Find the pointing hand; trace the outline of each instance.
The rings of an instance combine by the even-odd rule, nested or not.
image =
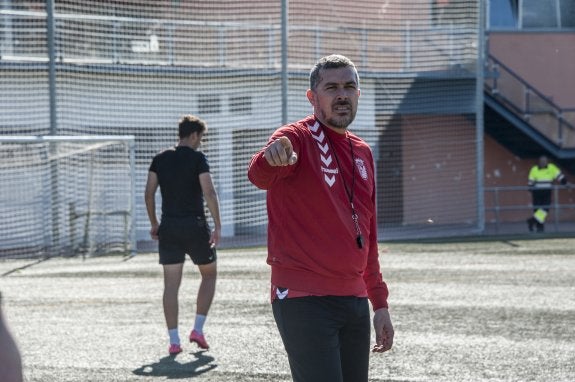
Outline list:
[[[293,147],[290,141],[287,137],[280,137],[273,142],[265,149],[264,156],[269,164],[272,166],[283,166],[292,165],[296,163],[298,158],[296,153],[293,151]]]

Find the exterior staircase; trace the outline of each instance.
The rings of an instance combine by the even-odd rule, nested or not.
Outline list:
[[[485,64],[485,81],[484,86],[486,107],[498,114],[497,118],[504,118],[522,137],[516,136],[516,141],[521,145],[525,144],[525,138],[532,141],[531,146],[539,146],[537,151],[545,150],[554,157],[561,160],[575,159],[575,109],[563,109],[557,105],[550,99],[493,56],[489,54]],[[507,143],[511,143],[510,132],[494,131],[492,126],[487,126],[491,118],[486,118],[486,129],[491,129],[492,135],[504,137],[507,135]],[[518,146],[516,150],[522,150]]]

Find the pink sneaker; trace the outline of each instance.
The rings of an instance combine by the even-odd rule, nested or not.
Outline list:
[[[197,331],[193,330],[192,331],[189,338],[190,342],[194,342],[201,348],[206,350],[209,349],[209,346],[205,339],[204,335],[200,334]]]
[[[174,355],[178,354],[182,352],[182,349],[180,345],[176,344],[171,344],[169,348],[169,353],[170,355]]]

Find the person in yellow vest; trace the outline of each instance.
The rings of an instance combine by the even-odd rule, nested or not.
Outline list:
[[[528,180],[528,184],[532,197],[533,215],[527,221],[529,231],[533,231],[535,227],[538,232],[544,232],[544,224],[550,209],[552,198],[552,192],[553,184],[557,182],[563,185],[567,184],[567,180],[558,167],[549,161],[545,155],[539,156],[538,164],[532,167],[529,173]]]

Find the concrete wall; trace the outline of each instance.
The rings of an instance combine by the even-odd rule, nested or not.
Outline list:
[[[550,98],[559,106],[563,108],[575,108],[575,32],[547,33],[503,32],[490,32],[488,39],[489,52],[544,94]]]
[[[475,122],[459,115],[443,116],[418,115],[402,117],[404,147],[403,176],[404,198],[404,224],[425,224],[429,219],[438,224],[471,224],[477,221],[477,202]]]

